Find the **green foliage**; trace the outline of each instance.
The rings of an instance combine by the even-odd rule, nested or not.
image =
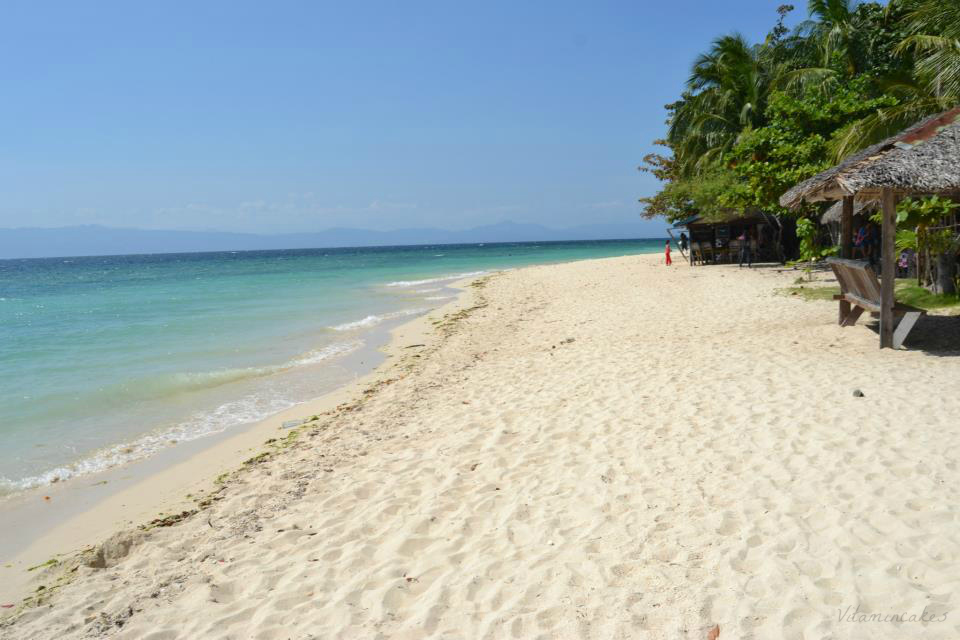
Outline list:
[[[667,107],[669,113],[667,142],[674,153],[678,178],[702,173],[710,167],[722,164],[722,156],[734,145],[741,130],[762,124],[767,97],[773,84],[775,72],[764,55],[764,46],[750,44],[738,33],[715,39],[709,50],[698,57],[694,63],[686,90],[679,101]]]
[[[899,3],[906,11],[905,21],[908,34],[898,46],[898,52],[911,54],[915,57],[914,75],[924,84],[935,89],[938,95],[956,98],[960,93],[960,4],[954,0],[908,0]]]
[[[921,198],[906,198],[897,204],[897,218],[898,229],[896,237],[896,245],[898,250],[910,249],[920,252],[929,252],[935,256],[952,248],[956,238],[950,229],[932,230],[928,228],[938,224],[960,206],[960,204],[938,196]],[[876,211],[870,218],[875,224],[882,225],[882,211]]]
[[[857,2],[850,0],[810,0],[808,8],[811,19],[802,24],[798,30],[808,39],[809,46],[817,52],[816,64],[798,65],[794,77],[819,79],[823,87],[862,75],[877,77],[909,70],[910,65],[895,51],[908,33],[903,10],[897,1],[885,7],[877,2]]]
[[[800,256],[801,260],[811,261],[817,258],[819,254],[819,248],[816,240],[817,236],[817,228],[816,223],[807,218],[800,218],[796,224],[797,234],[801,241],[800,248]]]
[[[823,248],[819,243],[819,227],[817,223],[807,218],[799,218],[796,225],[797,234],[800,239],[799,256],[800,260],[809,263],[815,262],[836,252],[836,248],[831,246]]]
[[[721,204],[729,194],[739,192],[742,186],[733,171],[723,168],[714,168],[699,176],[676,178],[667,183],[661,191],[651,198],[641,198],[640,202],[646,206],[646,216],[658,215],[663,216],[672,224],[697,214],[709,220],[722,220],[737,214]]]
[[[923,244],[930,253],[936,256],[944,253],[953,249],[955,242],[955,236],[951,229],[941,229],[933,231],[927,230],[923,240]]]
[[[886,4],[848,0],[808,0],[809,19],[792,32],[783,25],[793,5],[781,5],[776,23],[762,43],[752,44],[737,33],[717,38],[693,65],[687,85],[679,100],[667,106],[668,137],[661,142],[670,152],[646,156],[642,170],[652,173],[664,184],[659,194],[641,199],[646,217],[663,215],[673,222],[695,214],[718,218],[756,209],[785,216],[777,201],[781,194],[796,183],[832,165],[849,154],[897,132],[924,117],[960,104],[960,2],[940,0],[891,0]]]
[[[918,235],[915,230],[907,229],[898,229],[896,234],[895,243],[896,251],[914,250],[915,252],[919,250],[918,241]]]
[[[771,212],[786,213],[778,204],[779,196],[793,185],[831,166],[828,148],[829,139],[847,123],[884,106],[895,104],[896,98],[887,96],[869,99],[865,80],[857,80],[839,88],[830,96],[816,93],[798,97],[782,92],[776,92],[771,96],[766,115],[768,125],[744,133],[730,154],[729,159],[744,188],[730,192],[722,201],[729,207],[756,208]]]
[[[910,227],[935,225],[940,221],[952,213],[960,204],[938,196],[922,198],[906,198],[899,203],[897,209],[897,224]]]
[[[896,298],[899,302],[925,310],[954,310],[960,313],[960,296],[935,294],[907,279],[899,279],[896,283]],[[840,293],[839,287],[829,286],[806,286],[800,285],[780,289],[776,292],[782,295],[795,296],[808,301],[832,301],[834,296]]]
[[[899,302],[927,310],[948,310],[960,312],[960,296],[948,294],[936,294],[908,279],[899,279],[896,284],[896,298]]]

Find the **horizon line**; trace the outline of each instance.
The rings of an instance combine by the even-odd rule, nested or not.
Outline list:
[[[300,247],[261,249],[214,250],[206,251],[165,251],[110,254],[86,254],[34,257],[8,257],[0,256],[0,261],[55,260],[83,258],[105,258],[172,255],[228,254],[303,251],[348,251],[362,249],[378,249],[447,247],[487,246],[537,244],[563,244],[587,242],[626,242],[663,241],[665,237],[587,239],[565,240],[536,240],[477,242],[453,242],[406,244],[344,246],[330,247]]]
[[[113,226],[97,223],[85,223],[55,226],[10,226],[0,227],[0,231],[46,231],[95,228],[100,229],[118,231],[197,233],[213,233],[270,237],[289,235],[320,234],[335,231],[360,231],[370,233],[393,233],[403,231],[440,231],[450,233],[460,233],[504,225],[537,227],[553,231],[569,231],[584,227],[622,226],[656,222],[642,217],[635,221],[587,223],[564,227],[549,226],[536,222],[516,222],[512,220],[504,220],[458,229],[430,226],[405,226],[386,229],[374,229],[365,227],[333,226],[315,230],[288,231],[276,232],[241,231],[210,228],[205,229],[173,228],[149,228],[129,226]]]

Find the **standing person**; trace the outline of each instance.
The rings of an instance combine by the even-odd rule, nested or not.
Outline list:
[[[866,249],[865,245],[866,237],[866,226],[860,226],[857,231],[854,237],[852,255],[853,259],[857,259],[858,253],[862,259],[866,259]]]
[[[871,267],[875,267],[881,238],[876,225],[871,221],[867,223],[864,244],[866,250],[867,258]]]
[[[671,248],[670,241],[668,238],[665,245],[665,264],[668,266],[672,265],[671,254]]]
[[[738,239],[740,244],[739,261],[739,267],[742,268],[744,260],[746,260],[748,264],[748,268],[752,268],[752,257],[751,236],[746,228]]]
[[[686,251],[688,246],[688,238],[685,232],[681,232],[679,240],[679,247],[682,253]]]

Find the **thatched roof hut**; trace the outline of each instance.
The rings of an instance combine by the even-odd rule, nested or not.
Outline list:
[[[841,222],[843,206],[843,200],[838,200],[823,213],[820,220],[821,224],[837,224]],[[879,200],[868,200],[864,201],[857,201],[854,208],[853,215],[870,214],[878,210],[881,206]]]
[[[960,194],[960,106],[950,110],[919,122],[901,133],[852,155],[839,164],[798,184],[782,195],[779,201],[782,206],[797,210],[805,203],[841,199],[841,256],[849,259],[852,236],[852,221],[855,201],[879,200],[882,213],[882,223],[880,300],[872,303],[880,307],[880,348],[894,346],[895,306],[894,284],[896,269],[895,262],[896,198],[907,195]],[[840,299],[840,317],[849,310],[850,300]],[[839,263],[834,263],[834,271],[839,274]]]
[[[796,210],[805,202],[836,200],[856,194],[857,200],[870,199],[878,200],[882,188],[890,188],[897,194],[953,193],[960,192],[960,106],[927,119],[890,138],[850,156],[839,164],[798,184],[782,195],[779,201],[782,206]]]
[[[741,235],[745,233],[750,240],[751,257],[758,261],[781,260],[782,252],[782,231],[779,226],[775,229],[770,222],[772,218],[757,210],[750,210],[742,212],[731,210],[712,216],[694,215],[674,225],[674,229],[684,228],[688,238],[690,251],[687,257],[691,265],[736,261],[742,245]]]

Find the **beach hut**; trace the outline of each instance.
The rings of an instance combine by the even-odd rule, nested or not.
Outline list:
[[[690,242],[689,261],[691,265],[730,262],[736,262],[740,251],[741,237],[745,231],[749,239],[754,260],[760,261],[777,258],[778,235],[769,223],[766,216],[760,213],[752,213],[740,214],[733,213],[721,219],[707,219],[699,215],[695,215],[677,224],[673,230],[684,228]]]
[[[822,225],[840,225],[842,220],[843,200],[838,200],[822,214],[820,221]],[[856,201],[854,204],[853,216],[868,216],[880,209],[880,203],[875,200],[869,200],[867,201]]]
[[[838,200],[824,212],[820,219],[820,224],[828,230],[833,244],[841,246],[841,255],[845,258],[850,258],[851,246],[842,246],[843,231],[842,227],[843,209],[843,200]],[[865,201],[855,201],[851,219],[859,218],[861,224],[880,209],[880,203],[874,199]]]
[[[851,255],[852,229],[855,201],[878,201],[882,210],[881,278],[879,302],[881,348],[894,347],[894,307],[896,204],[898,198],[911,195],[940,195],[957,196],[960,192],[960,106],[922,121],[892,137],[850,156],[839,164],[796,185],[781,196],[780,205],[795,210],[807,203],[841,199],[840,237],[841,255],[847,259]]]

